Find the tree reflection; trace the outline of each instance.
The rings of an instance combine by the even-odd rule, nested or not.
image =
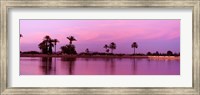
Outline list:
[[[115,72],[115,64],[116,64],[113,58],[110,59],[111,65],[111,74],[114,74]]]
[[[76,59],[76,57],[62,57],[61,59],[62,61],[66,61],[68,63],[66,64],[68,68],[69,75],[73,75],[74,73],[74,67]]]
[[[110,74],[115,74],[115,66],[116,62],[115,62],[114,58],[102,58],[102,61],[103,59],[106,64],[105,65],[105,70],[107,71],[109,67],[110,70],[110,72],[109,70]]]
[[[90,58],[86,57],[87,58],[84,58],[86,62],[88,62]]]
[[[46,75],[50,75],[51,74],[52,66],[52,57],[42,57],[42,65],[41,63],[42,70],[45,76]]]
[[[105,70],[106,73],[110,71],[108,70],[109,68],[109,62],[110,58],[101,58],[104,59],[105,65],[104,65],[106,72]]]
[[[137,73],[136,72],[137,67],[135,66],[137,66],[136,59],[134,56],[132,63],[133,74]]]
[[[53,62],[54,66],[53,64],[54,69],[53,72],[54,70],[54,75],[56,75],[56,56],[54,59],[54,64]]]

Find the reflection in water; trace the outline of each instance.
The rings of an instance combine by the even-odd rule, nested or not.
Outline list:
[[[115,72],[115,62],[113,58],[110,58],[111,67],[110,65],[111,71],[112,76]]]
[[[54,67],[53,71],[54,73],[52,74],[56,75],[56,56],[54,59],[53,67]]]
[[[41,63],[42,61],[41,66],[42,70],[44,75],[49,75],[51,73],[52,69],[52,57],[42,57],[41,61],[42,59]]]
[[[133,58],[132,69],[134,75],[135,73],[136,70],[134,69],[136,69],[135,58]]]
[[[69,58],[63,57],[64,58],[48,57],[41,57],[43,58],[37,57],[21,57],[20,60],[20,74],[23,75],[179,75],[180,73],[180,60],[162,60],[158,59],[140,58],[77,58],[73,57]]]
[[[73,75],[73,72],[76,59],[75,57],[70,58],[64,57],[62,57],[61,60],[62,61],[66,62],[66,64],[68,68],[67,67],[69,74],[69,75]]]
[[[115,73],[115,60],[112,58],[103,58],[100,60],[104,60],[104,63],[102,63],[106,65],[104,65],[105,69],[105,72],[109,73],[110,75],[114,75]],[[108,70],[109,70],[109,71],[108,72]]]

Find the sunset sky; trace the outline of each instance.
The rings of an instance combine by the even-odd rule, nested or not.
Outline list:
[[[20,40],[20,51],[40,51],[38,45],[43,39],[45,35],[49,35],[53,39],[57,38],[60,42],[57,45],[57,51],[60,51],[60,47],[64,45],[69,44],[69,41],[65,38],[69,36],[73,36],[78,40],[73,42],[76,47],[77,53],[84,52],[87,47],[91,51],[105,52],[105,49],[102,47],[106,44],[110,44],[111,42],[115,42],[118,48],[113,53],[126,53],[130,54],[133,53],[133,48],[130,47],[133,42],[138,42],[138,48],[136,49],[136,53],[145,53],[145,55],[148,51],[153,52],[159,51],[157,52],[165,53],[169,50],[179,53],[180,51],[180,20],[20,20],[20,34],[24,35]]]

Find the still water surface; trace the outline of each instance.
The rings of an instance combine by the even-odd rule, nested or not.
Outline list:
[[[180,60],[164,60],[144,58],[68,58],[42,57],[21,57],[20,60],[20,75],[179,75],[180,73]]]

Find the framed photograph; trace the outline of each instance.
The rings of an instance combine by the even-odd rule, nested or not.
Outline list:
[[[176,0],[172,1],[166,0],[113,0],[91,0],[87,1],[79,0],[74,1],[68,0],[34,0],[30,1],[18,0],[3,0],[1,3],[1,16],[0,49],[1,91],[1,95],[18,94],[34,94],[38,95],[43,94],[48,94],[52,95],[59,94],[63,95],[70,94],[103,94],[122,94],[144,95],[149,94],[153,95],[166,94],[181,95],[185,94],[190,95],[200,95],[200,83],[199,74],[200,70],[199,59],[200,59],[199,52],[200,47],[199,43],[199,28],[200,4],[199,0]]]

